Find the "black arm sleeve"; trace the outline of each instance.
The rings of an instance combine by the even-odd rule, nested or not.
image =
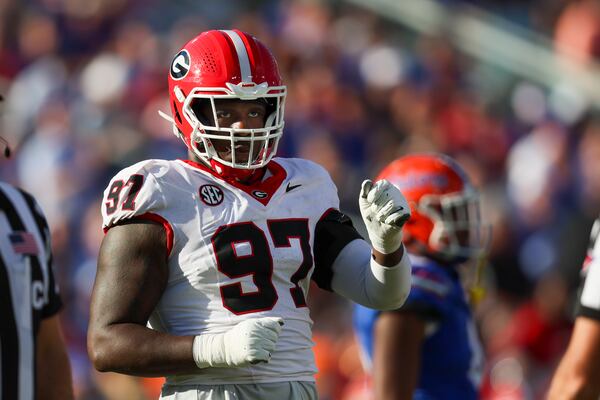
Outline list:
[[[581,316],[593,319],[600,321],[600,310],[599,310],[592,308],[587,307],[580,304],[579,305],[576,315]]]
[[[315,267],[312,276],[312,280],[321,288],[332,292],[331,283],[333,276],[332,265],[343,248],[349,243],[357,239],[363,239],[354,227],[350,218],[338,210],[332,209],[327,212],[315,226],[314,255]]]

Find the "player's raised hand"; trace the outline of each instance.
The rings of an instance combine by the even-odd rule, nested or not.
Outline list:
[[[282,318],[272,317],[245,319],[223,334],[208,334],[196,336],[193,347],[194,359],[200,368],[213,367],[237,367],[269,361],[274,350],[284,322]]]
[[[393,185],[387,180],[383,179],[374,183],[370,180],[365,180],[362,185],[359,197],[359,205],[362,217],[366,226],[373,249],[384,254],[389,254],[395,251],[400,247],[402,239],[402,227],[410,217],[410,208],[403,194]]]

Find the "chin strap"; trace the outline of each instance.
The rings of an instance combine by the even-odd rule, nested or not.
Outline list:
[[[158,112],[159,116],[166,120],[174,125],[175,123],[174,119],[171,116],[160,110],[158,110]]]
[[[482,301],[486,294],[486,290],[482,283],[482,278],[483,270],[487,262],[487,255],[483,250],[476,259],[475,272],[474,278],[472,283],[468,289],[469,296],[469,300],[472,307],[475,307]]]
[[[158,113],[160,117],[161,117],[172,124],[172,133],[177,137],[182,140],[184,140],[183,134],[178,130],[176,126],[175,121],[171,116],[160,110],[158,110]]]

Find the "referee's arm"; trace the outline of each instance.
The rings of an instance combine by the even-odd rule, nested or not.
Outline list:
[[[36,366],[36,375],[37,393],[36,400],[54,400],[61,399],[70,400],[74,398],[72,388],[71,373],[70,366],[59,322],[59,318],[56,314],[41,321],[37,339],[36,357],[37,361]]]
[[[598,290],[600,286],[600,236],[598,235],[600,226],[600,217],[595,222],[590,239],[589,258],[589,266],[580,299],[578,313],[569,345],[553,377],[547,399],[552,400],[597,400],[600,395],[600,294]]]

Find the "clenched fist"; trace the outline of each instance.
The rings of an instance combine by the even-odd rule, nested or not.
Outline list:
[[[193,347],[194,359],[199,368],[214,367],[237,367],[269,361],[274,350],[283,325],[283,319],[274,317],[265,317],[244,320],[225,333],[219,334],[206,334],[195,336]]]
[[[403,194],[393,185],[387,180],[383,179],[374,183],[370,180],[365,180],[362,185],[359,200],[360,211],[368,232],[373,249],[384,254],[388,254],[392,253],[398,249],[402,242],[402,227],[410,217],[410,208]]]

